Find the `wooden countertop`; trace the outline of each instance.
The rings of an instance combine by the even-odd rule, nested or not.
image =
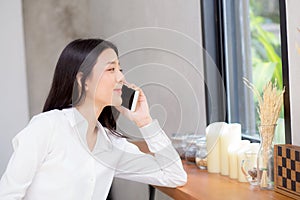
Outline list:
[[[261,190],[257,187],[252,186],[247,183],[241,183],[234,179],[231,179],[227,176],[223,176],[219,174],[208,173],[206,170],[200,170],[194,165],[187,164],[183,161],[183,165],[188,175],[188,180],[186,185],[181,187],[175,188],[170,188],[154,186],[157,189],[166,194],[172,198],[176,200],[216,200],[220,199],[229,200],[282,200],[293,199],[283,195],[274,191],[265,190]]]
[[[283,195],[274,191],[266,190],[260,190],[259,187],[254,187],[247,183],[241,183],[235,179],[231,179],[227,176],[223,176],[219,174],[208,173],[207,170],[200,170],[196,165],[192,164],[187,164],[183,160],[183,165],[188,175],[188,180],[186,185],[181,187],[175,188],[171,188],[155,186],[154,187],[172,198],[176,200],[238,200],[287,200],[292,198]],[[142,152],[149,153],[149,149],[144,141],[132,141],[132,143],[136,144]]]

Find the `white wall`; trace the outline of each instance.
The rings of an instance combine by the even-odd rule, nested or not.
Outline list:
[[[300,145],[300,133],[299,135],[300,127],[300,95],[299,91],[300,79],[300,56],[296,47],[297,43],[300,48],[300,32],[298,32],[297,27],[300,27],[300,1],[291,0],[287,0],[287,20],[288,42],[289,66],[289,79],[290,93],[291,125],[292,139],[292,143],[296,145]]]
[[[11,140],[17,132],[21,130],[28,122],[29,117],[28,110],[27,84],[26,79],[26,73],[24,49],[23,22],[22,9],[21,0],[16,0],[12,1],[8,0],[1,0],[0,5],[0,61],[1,59],[0,68],[1,79],[0,86],[1,95],[0,102],[0,176],[2,175],[6,167],[8,160],[12,153],[12,149]]]

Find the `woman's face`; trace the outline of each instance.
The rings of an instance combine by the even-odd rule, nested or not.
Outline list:
[[[113,49],[106,49],[100,54],[92,71],[91,75],[87,78],[86,82],[87,86],[87,96],[85,96],[94,102],[96,107],[102,106],[104,107],[110,105],[115,106],[119,106],[122,102],[121,93],[121,89],[123,85],[124,78],[117,55]]]

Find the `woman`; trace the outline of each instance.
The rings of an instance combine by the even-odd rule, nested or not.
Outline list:
[[[186,175],[178,155],[172,146],[168,138],[159,126],[157,121],[151,119],[146,98],[141,89],[133,85],[130,86],[140,91],[136,111],[132,112],[121,106],[121,89],[125,81],[119,62],[117,48],[110,42],[98,39],[80,39],[72,42],[66,46],[59,59],[55,71],[52,86],[44,107],[44,112],[34,117],[27,126],[13,140],[14,153],[0,182],[0,200],[18,199],[39,200],[71,200],[106,199],[113,177],[117,177],[149,184],[171,187],[181,186],[186,183]],[[116,109],[135,123],[139,128],[146,141],[150,150],[155,156],[143,153],[134,145],[128,142],[125,137],[116,131]]]

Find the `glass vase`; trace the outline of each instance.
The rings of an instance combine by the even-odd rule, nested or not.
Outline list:
[[[260,146],[257,157],[257,177],[258,185],[259,185],[261,189],[272,190],[274,187],[274,163],[273,158],[274,160],[273,149],[273,141],[276,125],[277,124],[272,124],[274,125],[261,125],[259,126],[259,130],[261,141]]]

